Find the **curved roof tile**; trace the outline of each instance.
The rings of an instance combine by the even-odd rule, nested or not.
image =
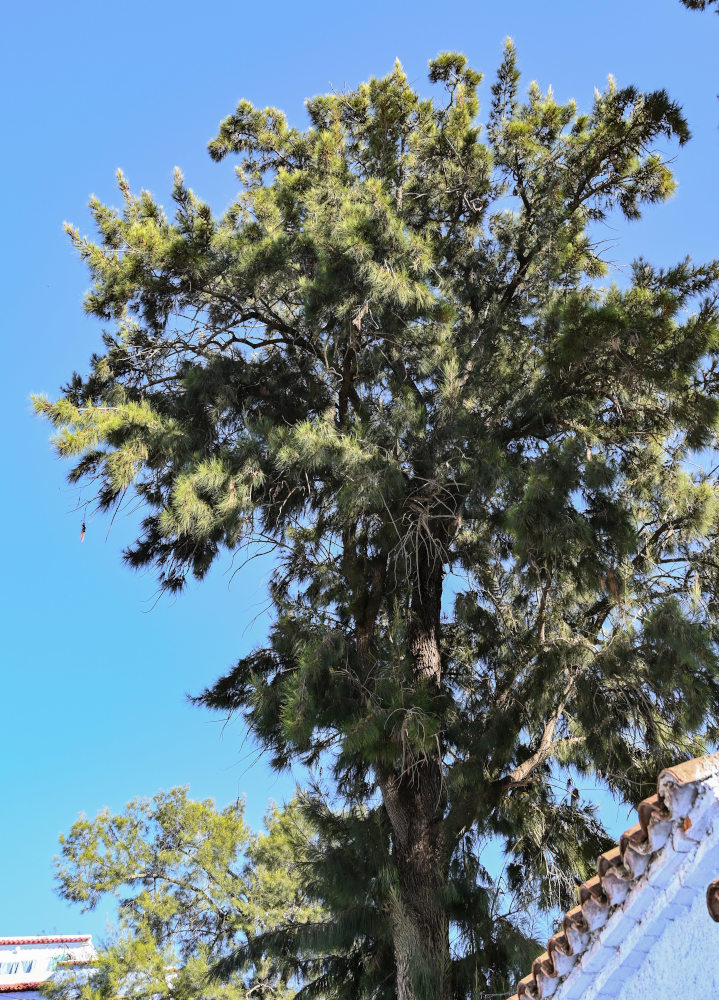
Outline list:
[[[531,973],[518,983],[517,992],[510,1000],[543,1000],[554,995],[561,984],[588,948],[595,935],[605,924],[614,910],[624,902],[629,892],[644,876],[655,855],[665,848],[675,828],[686,834],[691,826],[689,815],[695,799],[698,785],[719,773],[719,752],[668,768],[660,773],[657,783],[657,794],[641,802],[637,810],[639,822],[623,833],[618,846],[602,854],[598,860],[597,874],[579,887],[579,904],[564,916],[561,930],[548,940],[547,950],[533,962]]]

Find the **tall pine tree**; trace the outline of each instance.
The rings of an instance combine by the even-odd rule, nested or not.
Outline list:
[[[500,901],[567,907],[605,840],[593,811],[565,791],[568,774],[594,775],[626,800],[637,801],[663,766],[717,741],[719,566],[716,556],[718,482],[712,457],[719,414],[718,263],[657,269],[640,259],[620,286],[605,282],[596,226],[619,212],[629,219],[671,195],[675,183],[660,148],[689,138],[686,121],[666,93],[608,86],[586,114],[532,85],[522,98],[514,52],[509,43],[496,80],[484,134],[478,122],[478,75],[459,54],[443,54],[429,65],[437,99],[418,96],[398,65],[387,77],[308,101],[309,128],[291,128],[282,113],[241,102],[209,146],[214,160],[237,154],[242,192],[219,219],[176,175],[172,222],[149,193],[134,194],[121,174],[122,212],[92,201],[99,241],[68,232],[94,278],[85,309],[111,326],[87,376],[74,375],[58,401],[36,400],[55,425],[58,453],[76,460],[70,479],[94,481],[100,507],[109,511],[132,489],[147,508],[141,534],[125,555],[131,567],[156,566],[164,589],[178,591],[189,572],[201,579],[218,555],[253,540],[271,544],[278,560],[270,591],[276,613],[267,646],[245,656],[198,700],[216,710],[240,713],[279,769],[299,760],[320,768],[348,809],[327,845],[326,898],[342,848],[360,858],[363,881],[346,887],[325,986],[359,983],[354,994],[422,1000],[478,995],[511,973],[529,930]],[[482,866],[478,848],[489,839],[502,844],[508,862],[500,884]],[[331,943],[318,932],[312,939],[319,952]]]

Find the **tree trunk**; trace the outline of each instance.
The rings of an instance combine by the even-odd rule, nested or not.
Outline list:
[[[398,872],[399,894],[392,913],[398,1000],[447,1000],[450,994],[449,929],[443,897],[447,882],[447,866],[443,822],[444,798],[441,746],[427,746],[423,756],[407,754],[401,770],[393,773],[381,783],[384,804],[393,829],[393,854]],[[411,610],[410,648],[416,680],[425,682],[438,691],[441,680],[439,633],[442,580],[441,567],[436,566],[422,575],[422,584],[413,598]]]
[[[399,885],[399,898],[395,900],[392,916],[398,1000],[445,1000],[449,995],[449,941],[448,924],[442,898],[445,890],[447,877],[440,802],[442,795],[442,775],[437,759],[414,763],[413,774],[405,772],[384,784],[383,791],[385,805],[393,827],[393,853],[397,869]]]

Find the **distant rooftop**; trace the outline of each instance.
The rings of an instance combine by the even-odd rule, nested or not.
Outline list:
[[[95,955],[90,934],[72,935],[51,934],[47,935],[28,935],[8,937],[0,937],[0,994],[3,1000],[41,1000],[40,988],[42,983],[55,976],[57,972],[76,966],[90,966]]]
[[[66,935],[60,936],[56,935],[42,936],[0,937],[0,947],[5,946],[39,944],[58,944],[91,941],[91,935],[74,935],[70,936]]]

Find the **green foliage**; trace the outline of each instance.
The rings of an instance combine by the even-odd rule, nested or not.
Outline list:
[[[301,870],[314,835],[297,802],[267,811],[264,833],[254,835],[244,821],[244,803],[239,800],[219,812],[212,801],[189,800],[186,789],[176,788],[147,799],[134,800],[117,816],[104,809],[92,820],[81,817],[60,840],[61,854],[55,862],[58,893],[89,911],[108,895],[117,898],[118,924],[109,940],[100,950],[90,973],[70,970],[47,986],[51,1000],[114,1000],[117,996],[174,1000],[239,1000],[251,995],[274,1000],[290,1000],[298,986],[263,951],[256,951],[248,967],[229,976],[225,983],[211,983],[208,971],[242,941],[259,936],[288,921],[298,923],[317,921],[323,912],[305,893]]]
[[[689,9],[694,10],[702,10],[710,9],[712,5],[716,5],[715,13],[719,13],[719,0],[681,0],[682,4]]]
[[[110,326],[87,376],[74,375],[58,402],[35,401],[56,427],[58,452],[77,461],[70,478],[95,481],[99,507],[109,510],[132,488],[147,508],[141,535],[125,556],[132,567],[156,565],[164,589],[178,591],[189,573],[202,577],[221,551],[266,541],[278,554],[270,592],[276,613],[267,646],[245,656],[198,700],[221,712],[240,712],[278,769],[300,760],[319,771],[344,808],[334,819],[311,801],[322,821],[313,891],[331,910],[320,928],[292,925],[247,941],[220,967],[226,976],[269,949],[293,976],[307,960],[321,963],[319,980],[305,975],[305,995],[466,998],[504,989],[535,946],[529,912],[573,905],[575,887],[607,840],[592,808],[564,792],[567,776],[591,775],[631,802],[648,792],[659,768],[717,742],[719,588],[716,449],[719,412],[719,264],[684,261],[664,270],[639,259],[620,286],[609,282],[595,226],[620,214],[631,220],[671,196],[676,184],[662,148],[690,137],[681,109],[662,91],[644,94],[611,81],[586,111],[532,85],[522,94],[515,52],[508,41],[484,128],[478,117],[479,76],[458,53],[443,54],[429,65],[435,98],[414,91],[398,63],[387,77],[307,101],[308,128],[291,128],[282,113],[241,102],[209,146],[214,159],[238,155],[241,192],[225,214],[216,218],[177,174],[171,222],[149,193],[134,194],[121,174],[122,210],[91,202],[98,242],[67,228],[94,281],[85,308]],[[480,862],[488,843],[500,844],[507,860],[501,878]]]

